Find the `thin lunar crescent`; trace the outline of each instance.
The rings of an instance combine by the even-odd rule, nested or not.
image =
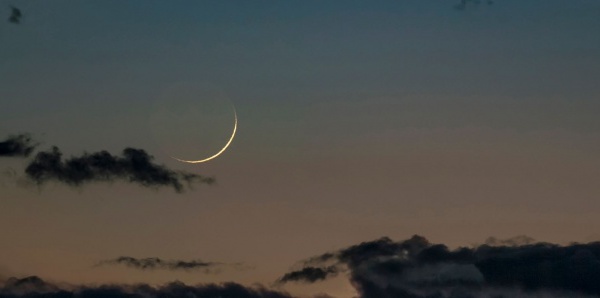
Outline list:
[[[188,163],[202,163],[213,159],[217,157],[223,153],[229,146],[232,142],[234,138],[236,133],[238,120],[237,119],[237,114],[234,106],[234,120],[235,118],[234,126],[232,134],[230,138],[223,148],[218,152],[212,156],[209,157],[201,160],[184,160],[173,157],[170,157],[178,161]]]

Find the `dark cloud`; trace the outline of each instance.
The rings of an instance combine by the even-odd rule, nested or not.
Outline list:
[[[20,134],[18,135],[10,136],[3,141],[0,141],[0,157],[26,157],[30,155],[33,151],[37,145],[32,140],[30,136],[26,134]]]
[[[513,237],[506,239],[499,239],[495,237],[490,237],[486,239],[485,244],[491,246],[518,246],[527,245],[535,243],[535,239],[525,235],[521,235]]]
[[[124,265],[135,269],[146,270],[201,270],[208,273],[214,268],[223,265],[222,263],[208,262],[197,260],[186,261],[180,260],[165,260],[158,258],[137,258],[125,256],[122,256],[114,259],[101,261],[98,265]]]
[[[312,267],[308,266],[300,270],[290,272],[286,274],[277,281],[277,283],[284,283],[293,281],[308,282],[313,283],[317,281],[324,280],[329,277],[337,275],[339,268],[335,266],[321,267]]]
[[[52,181],[57,181],[73,186],[80,186],[86,183],[101,181],[109,181],[120,180],[141,185],[147,187],[171,187],[178,192],[182,192],[185,186],[189,187],[194,183],[202,183],[211,184],[215,182],[214,178],[180,171],[173,171],[162,165],[155,164],[152,156],[142,149],[128,148],[124,149],[121,156],[112,155],[106,151],[91,153],[86,153],[81,156],[64,159],[61,152],[56,146],[50,150],[38,152],[25,169],[25,173],[28,179],[39,185]],[[0,157],[29,157],[38,144],[34,142],[30,136],[26,134],[10,136],[0,143]]]
[[[331,272],[340,272],[346,269],[352,283],[363,298],[412,297],[572,297],[596,296],[600,295],[600,242],[563,246],[545,243],[534,243],[530,237],[520,236],[505,240],[490,238],[487,244],[472,248],[460,248],[452,250],[442,244],[432,244],[420,236],[414,236],[410,239],[397,242],[387,238],[362,243],[334,252],[311,258],[305,262],[306,269],[321,263]],[[335,274],[315,275],[323,278],[301,278],[310,275],[312,269],[303,275],[302,270],[290,272],[279,280],[301,280],[307,282],[315,282],[329,278]]]
[[[201,284],[192,286],[177,282],[170,283],[162,286],[156,287],[145,284],[127,285],[72,286],[58,286],[44,281],[38,277],[33,276],[20,279],[14,278],[7,279],[0,288],[0,297],[7,298],[94,298],[119,298],[123,297],[132,298],[186,297],[219,298],[229,297],[234,298],[289,298],[293,297],[284,292],[270,290],[260,286],[247,287],[236,283],[210,284]]]
[[[189,186],[193,183],[205,183],[210,184],[214,183],[214,178],[183,172],[170,170],[164,166],[153,163],[153,157],[141,149],[129,148],[124,149],[121,156],[116,156],[104,151],[92,153],[86,153],[79,157],[73,157],[63,160],[61,152],[56,146],[50,150],[37,153],[33,161],[26,167],[25,172],[28,178],[40,185],[50,181],[58,181],[73,186],[80,186],[86,183],[101,181],[109,181],[120,180],[141,185],[147,187],[171,187],[176,191],[181,193],[184,189],[184,185]]]
[[[3,294],[2,296],[9,294],[16,295],[26,295],[27,293],[31,293],[36,292],[40,293],[59,292],[60,290],[58,287],[52,284],[44,282],[43,280],[36,276],[30,276],[23,278],[18,278],[12,277],[5,280],[0,293]]]
[[[15,24],[19,24],[22,16],[21,10],[13,6],[11,6],[11,13],[8,20],[11,23]]]
[[[325,293],[321,293],[319,294],[318,294],[312,297],[313,298],[335,298],[335,297]]]

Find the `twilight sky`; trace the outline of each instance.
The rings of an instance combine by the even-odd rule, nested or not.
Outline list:
[[[462,10],[455,7],[460,1],[425,0],[365,1],[86,1],[0,0],[0,143],[9,136],[27,132],[39,144],[29,157],[0,157],[0,277],[36,275],[50,282],[77,284],[136,283],[161,284],[176,280],[189,284],[231,281],[246,285],[256,283],[303,298],[325,293],[335,297],[370,296],[353,288],[344,275],[318,283],[273,283],[308,258],[386,236],[399,241],[417,234],[452,248],[482,244],[490,236],[504,239],[519,235],[557,244],[600,241],[600,183],[600,83],[600,0],[525,0],[467,1]],[[39,152],[59,146],[64,158],[106,150],[117,157],[127,147],[144,149],[163,168],[217,178],[214,185],[200,183],[180,193],[169,187],[152,188],[120,181],[72,185],[52,181],[33,187],[24,170]],[[142,270],[124,266],[114,260],[121,256],[220,263],[211,270]],[[233,125],[233,103],[239,119],[238,133],[230,148],[217,159],[192,166],[168,158],[201,159],[216,153],[228,139]],[[24,13],[19,24],[10,23],[11,4]]]

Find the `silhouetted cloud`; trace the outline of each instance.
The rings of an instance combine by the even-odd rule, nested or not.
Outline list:
[[[10,23],[19,24],[22,16],[21,10],[13,6],[11,6],[11,13],[8,20]]]
[[[38,144],[34,144],[32,139],[29,135],[25,134],[20,134],[18,135],[10,136],[3,141],[0,141],[0,157],[26,157],[30,155]]]
[[[207,272],[216,267],[225,264],[213,262],[206,262],[199,260],[184,261],[182,260],[165,260],[158,258],[137,258],[125,256],[122,256],[114,259],[101,261],[98,265],[124,265],[135,269],[146,270],[201,270]]]
[[[339,268],[335,266],[321,267],[314,267],[308,266],[300,270],[294,271],[287,273],[276,282],[279,283],[284,283],[292,281],[301,281],[313,283],[317,281],[324,280],[329,277],[337,275]]]
[[[6,280],[0,288],[0,297],[7,298],[68,298],[95,298],[99,297],[108,298],[119,298],[123,297],[132,298],[186,297],[219,298],[231,297],[240,298],[291,298],[292,296],[284,292],[270,290],[260,286],[248,287],[235,283],[187,285],[180,282],[175,282],[156,287],[145,284],[127,285],[72,286],[59,286],[44,281],[35,275],[21,279],[13,278]]]
[[[527,245],[535,243],[535,239],[525,235],[521,235],[513,237],[506,239],[499,239],[495,237],[490,237],[486,239],[485,244],[491,246],[518,246]]]
[[[30,277],[20,278],[11,277],[4,281],[1,287],[0,296],[5,297],[8,295],[17,295],[15,296],[25,295],[28,293],[44,293],[59,292],[60,290],[58,287],[52,284],[44,282],[42,279],[36,276],[28,276]]]
[[[212,184],[215,178],[184,172],[171,170],[162,165],[158,165],[152,162],[153,157],[141,149],[127,148],[123,150],[122,156],[115,156],[105,151],[93,153],[86,153],[79,157],[73,157],[63,160],[61,152],[56,146],[50,150],[37,153],[33,161],[26,167],[25,172],[27,176],[39,185],[43,184],[49,181],[58,181],[73,186],[79,186],[86,183],[98,181],[112,181],[117,179],[141,185],[147,187],[157,187],[166,186],[171,187],[176,191],[181,193],[184,189],[184,184],[201,183]]]
[[[58,147],[53,146],[51,150],[38,152],[33,159],[27,166],[25,170],[26,177],[38,185],[51,181],[61,182],[71,186],[80,186],[86,183],[101,181],[109,181],[120,180],[141,185],[147,187],[160,187],[164,186],[171,187],[177,192],[182,192],[186,186],[190,187],[194,183],[200,183],[211,184],[215,182],[214,178],[186,172],[171,170],[162,165],[155,164],[152,156],[142,149],[128,148],[124,149],[121,156],[112,155],[106,151],[91,153],[86,153],[78,157],[73,157],[63,160],[62,154]],[[12,135],[0,142],[0,157],[29,157],[37,145],[28,134]]]
[[[452,250],[442,244],[432,244],[420,236],[414,236],[407,240],[395,242],[388,238],[365,242],[334,252],[314,257],[304,262],[307,269],[320,263],[332,272],[348,271],[350,279],[362,298],[412,297],[542,297],[600,296],[600,242],[563,246],[546,243],[534,243],[530,237],[520,236],[506,240],[488,239],[493,245],[486,244],[472,248],[460,248]],[[314,282],[326,279],[335,274],[319,275],[323,278],[301,278],[310,274],[301,274],[303,270],[287,273],[279,280]],[[313,269],[305,271],[310,273]]]
[[[322,293],[318,294],[312,297],[315,298],[335,298],[335,297],[325,293]]]

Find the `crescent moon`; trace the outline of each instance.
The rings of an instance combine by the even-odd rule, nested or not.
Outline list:
[[[234,122],[234,126],[232,134],[230,138],[223,148],[220,151],[213,155],[207,158],[200,160],[185,160],[176,158],[171,156],[171,158],[181,162],[196,164],[194,163],[201,163],[209,161],[217,157],[223,153],[230,145],[232,142],[234,138],[236,133],[238,120],[237,119],[237,114],[234,106],[234,117],[235,121]]]

